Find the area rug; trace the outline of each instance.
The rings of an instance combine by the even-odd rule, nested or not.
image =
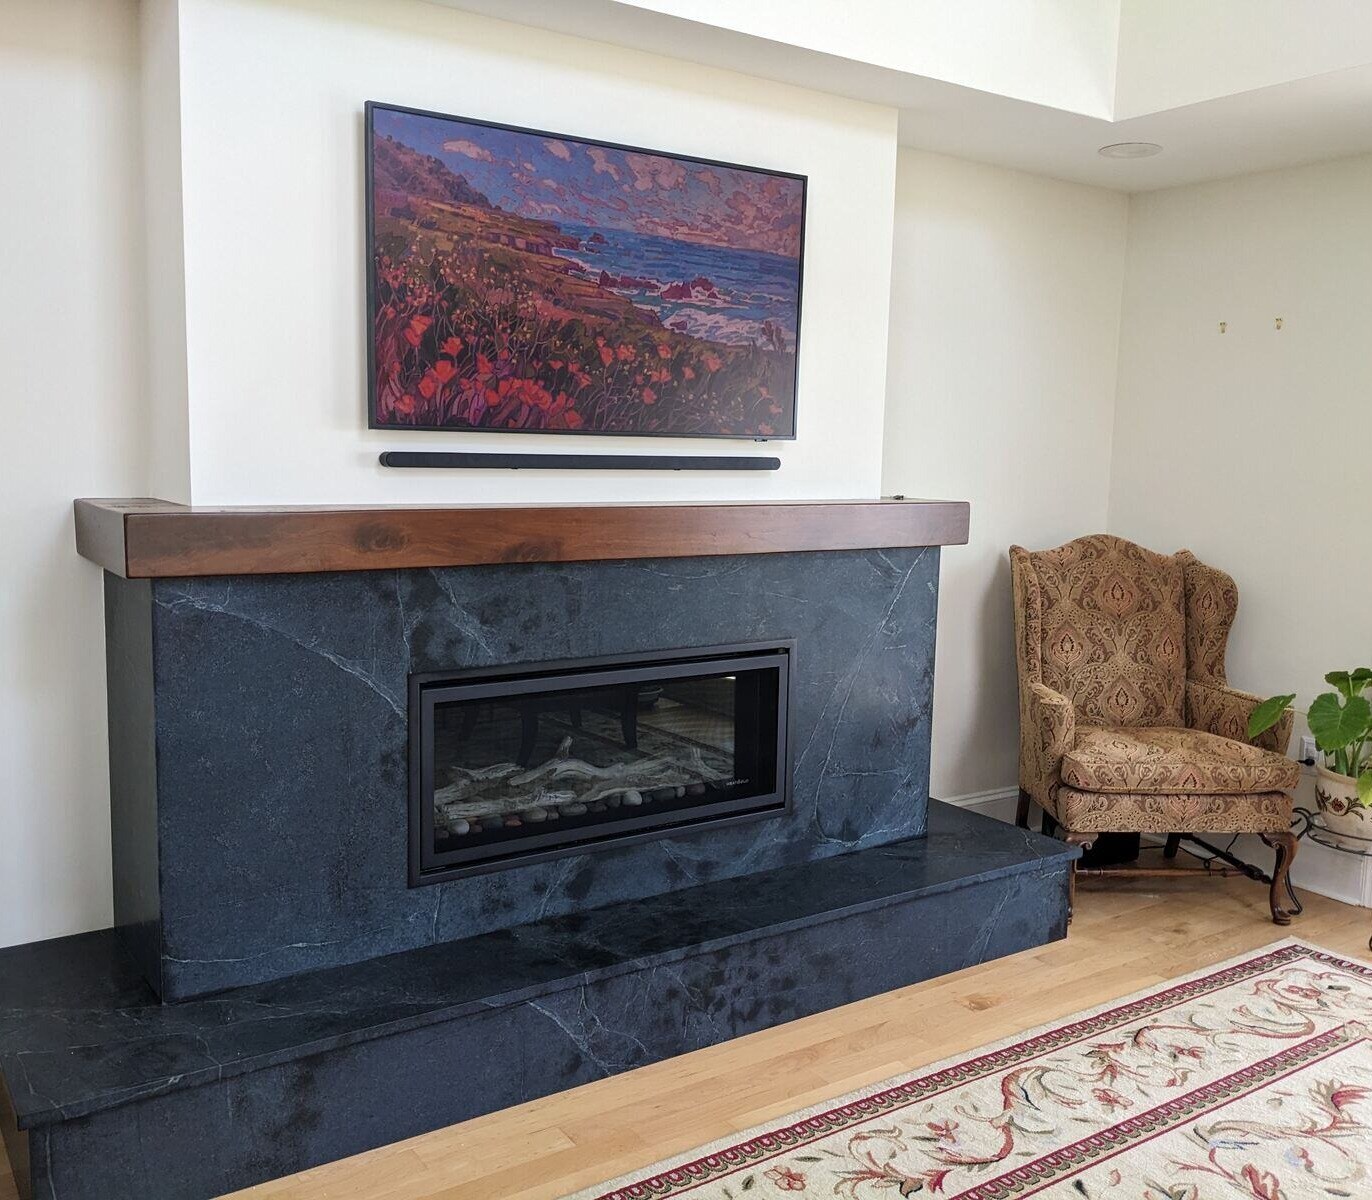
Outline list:
[[[642,1200],[659,1197],[719,1200],[806,1195],[854,1200],[935,1196],[971,1200],[1034,1196],[1088,1200],[1293,1200],[1298,1197],[1372,1197],[1372,968],[1306,944],[1287,940],[1084,1013],[842,1097],[585,1192],[573,1200]]]

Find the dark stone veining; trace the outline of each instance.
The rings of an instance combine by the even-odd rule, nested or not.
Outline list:
[[[27,1138],[35,1194],[49,1200],[198,1200],[1048,941],[1065,933],[1067,846],[963,811],[933,804],[928,837],[657,895],[168,1006],[159,1004],[111,931],[0,951],[0,1070]]]
[[[578,910],[916,837],[924,831],[939,551],[928,549],[133,582],[108,579],[111,612],[134,605],[151,588],[156,757],[157,871],[134,861],[131,880],[160,879],[160,927],[149,934],[146,896],[117,906],[117,921],[138,924],[148,974],[172,1000],[452,939]],[[406,883],[406,677],[415,671],[622,654],[794,637],[791,702],[794,812],[785,819],[687,832],[658,840],[411,890]],[[147,810],[116,799],[115,816]],[[113,647],[111,671],[124,662]]]

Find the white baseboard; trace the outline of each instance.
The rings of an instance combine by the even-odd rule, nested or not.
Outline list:
[[[972,810],[987,816],[1010,823],[1014,823],[1018,799],[1018,787],[1007,789],[996,789],[950,797],[941,797],[945,803]]]

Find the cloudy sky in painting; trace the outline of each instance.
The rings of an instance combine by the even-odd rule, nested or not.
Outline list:
[[[425,153],[436,155],[496,204],[521,215],[559,222],[632,230],[694,242],[798,257],[800,250],[802,184],[797,180],[657,155],[623,151],[563,137],[556,138],[380,109],[374,111],[375,129]]]

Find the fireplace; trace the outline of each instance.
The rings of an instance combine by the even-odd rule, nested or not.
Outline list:
[[[966,540],[966,505],[899,501],[762,505],[204,510],[135,499],[77,502],[78,545],[104,567],[115,928],[0,951],[0,1129],[25,1194],[74,1200],[203,1200],[1064,936],[1070,847],[927,798],[939,545]]]
[[[789,806],[788,712],[791,642],[772,642],[519,666],[493,670],[417,673],[410,676],[410,883],[413,887],[477,872],[656,837],[703,825],[740,822],[781,814]]]
[[[159,997],[172,1002],[586,913],[919,838],[925,833],[939,543],[966,539],[966,505],[903,501],[738,505],[208,510],[122,500],[77,505],[79,542],[105,566],[115,921]],[[596,797],[562,785],[575,758],[602,770],[675,755],[695,767],[694,747],[705,770],[619,777]],[[504,782],[552,761],[523,796],[495,789],[501,824],[491,830],[453,785],[493,766]]]

